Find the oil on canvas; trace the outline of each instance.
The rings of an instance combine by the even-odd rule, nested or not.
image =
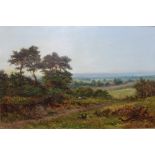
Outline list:
[[[12,27],[0,27],[0,95],[0,128],[25,128],[38,129],[42,128],[49,129],[114,129],[122,128],[123,129],[138,128],[155,128],[155,35],[155,27],[101,27],[96,26],[90,27],[62,27]]]

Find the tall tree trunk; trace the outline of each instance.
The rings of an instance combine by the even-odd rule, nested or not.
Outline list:
[[[21,65],[20,70],[20,72],[19,72],[21,76],[22,76],[23,71],[22,73],[23,67],[23,65]]]
[[[35,74],[35,71],[33,71],[33,75],[35,83],[36,85],[37,81],[37,78]]]
[[[19,74],[20,74],[20,80],[19,80],[20,87],[22,87],[22,81],[23,81],[23,79],[22,80],[23,76],[22,76],[23,72],[22,71],[23,70],[23,65],[20,66],[20,71],[19,71]],[[21,88],[22,89],[22,88]]]

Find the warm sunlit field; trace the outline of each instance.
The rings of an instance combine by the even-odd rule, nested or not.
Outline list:
[[[131,97],[135,95],[136,94],[136,90],[133,88],[121,88],[123,89],[118,89],[114,90],[116,89],[112,90],[109,90],[110,96],[111,94],[114,98],[121,99],[128,97]]]

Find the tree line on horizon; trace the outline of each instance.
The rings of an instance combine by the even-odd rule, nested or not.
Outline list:
[[[76,79],[72,82],[72,86],[73,88],[77,88],[82,86],[89,87],[107,87],[117,85],[125,84],[126,82],[126,81],[124,81],[120,78],[115,78],[112,80],[105,80],[107,79],[101,80],[94,80],[93,78],[93,81],[90,77],[90,79]],[[128,80],[127,82],[134,82],[132,80]]]

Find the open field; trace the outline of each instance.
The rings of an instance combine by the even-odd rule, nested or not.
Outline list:
[[[115,90],[128,88],[132,88],[134,86],[135,82],[130,82],[128,83],[117,85],[104,87],[103,89],[108,90]]]
[[[122,99],[127,97],[131,97],[135,95],[136,94],[136,90],[135,89],[131,87],[132,88],[128,88],[116,89],[107,91],[111,94],[109,95],[113,95],[111,96],[118,99]]]
[[[97,87],[93,88],[92,86],[92,89],[96,90],[98,89],[107,90],[112,97],[118,99],[125,99],[123,98],[135,96],[136,92],[135,88],[133,87],[135,83],[136,82],[130,82],[130,83],[118,85],[105,87]]]
[[[134,89],[133,87],[135,83],[136,82],[130,82],[130,83],[118,85],[111,86],[105,87],[97,87],[93,88],[92,86],[92,89],[96,90],[98,89],[107,90],[111,96],[117,99],[123,99],[127,97],[131,97],[135,95],[136,93],[135,87]]]

